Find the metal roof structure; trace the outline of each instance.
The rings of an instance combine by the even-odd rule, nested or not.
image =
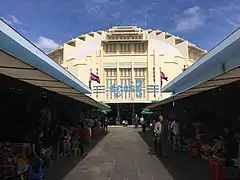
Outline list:
[[[159,106],[172,102],[188,97],[202,92],[216,88],[233,82],[238,81],[240,80],[240,68],[236,68],[228,72],[218,76],[203,83],[197,86],[191,88],[185,91],[178,93],[175,94],[157,103],[154,103],[146,107],[145,109],[153,109]]]
[[[93,106],[97,108],[104,109],[110,109],[99,102],[84,94],[91,94],[91,90],[84,84],[78,79],[55,62],[50,58],[42,51],[31,43],[6,23],[0,19],[0,73],[20,80],[34,85],[69,97],[79,101]]]

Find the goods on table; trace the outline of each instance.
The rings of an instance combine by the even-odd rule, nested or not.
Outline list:
[[[192,140],[189,144],[189,154],[192,156],[198,156],[199,154],[199,145],[198,141],[194,140]]]
[[[0,179],[6,179],[14,177],[23,173],[27,171],[28,169],[29,162],[28,159],[30,151],[30,144],[26,143],[0,143]]]

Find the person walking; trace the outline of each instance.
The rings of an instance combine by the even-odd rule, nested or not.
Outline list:
[[[152,133],[153,139],[153,146],[152,153],[156,153],[157,151],[157,142],[156,144],[157,140],[156,142],[155,128],[156,120],[153,120],[151,128],[152,130],[153,135]]]
[[[168,123],[167,121],[168,125],[168,143],[171,144],[172,142],[172,133],[171,124],[171,120],[168,119]]]
[[[181,150],[180,149],[180,132],[179,128],[180,128],[179,122],[178,120],[174,120],[171,124],[172,135],[173,143],[173,151]]]
[[[161,122],[161,135],[160,133],[161,148],[162,155],[165,159],[167,157],[168,141],[168,122],[164,117]]]
[[[137,113],[134,118],[135,122],[135,128],[138,128],[138,123],[139,119],[137,115]]]
[[[160,117],[159,120],[158,118],[155,124],[154,130],[155,134],[156,148],[156,152],[157,156],[160,156],[161,154],[161,143],[160,139],[161,137],[161,133],[162,125],[160,121]]]
[[[146,132],[146,122],[143,116],[141,116],[140,121],[142,127],[142,131],[145,132]]]
[[[106,116],[104,126],[105,126],[105,130],[107,133],[108,129],[108,126],[109,120]]]

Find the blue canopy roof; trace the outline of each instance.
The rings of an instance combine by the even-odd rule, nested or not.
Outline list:
[[[50,58],[42,51],[22,36],[2,20],[0,20],[0,49],[11,55],[28,64],[44,72],[57,80],[58,80],[76,89],[80,92],[85,93],[91,93],[91,91],[88,87],[62,67],[55,62]]]
[[[55,62],[50,58],[42,51],[22,36],[5,22],[0,18],[0,73],[13,77],[26,82],[46,89],[69,97],[80,101],[97,107],[101,109],[109,109],[103,105],[97,102],[84,94],[91,94],[91,90],[83,83],[69,72]]]

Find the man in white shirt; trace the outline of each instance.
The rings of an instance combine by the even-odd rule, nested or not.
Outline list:
[[[174,151],[179,150],[180,150],[180,136],[179,127],[180,129],[179,125],[179,121],[178,120],[174,120],[171,124],[171,129],[173,133],[173,138],[172,136],[173,140],[173,149]]]
[[[142,131],[145,132],[146,132],[146,122],[143,116],[140,118],[140,122],[142,127]]]
[[[160,117],[155,124],[154,130],[155,134],[156,146],[156,151],[155,149],[157,156],[160,156],[161,154],[161,138],[160,140],[161,136],[162,128],[162,122],[161,124],[162,119]]]

